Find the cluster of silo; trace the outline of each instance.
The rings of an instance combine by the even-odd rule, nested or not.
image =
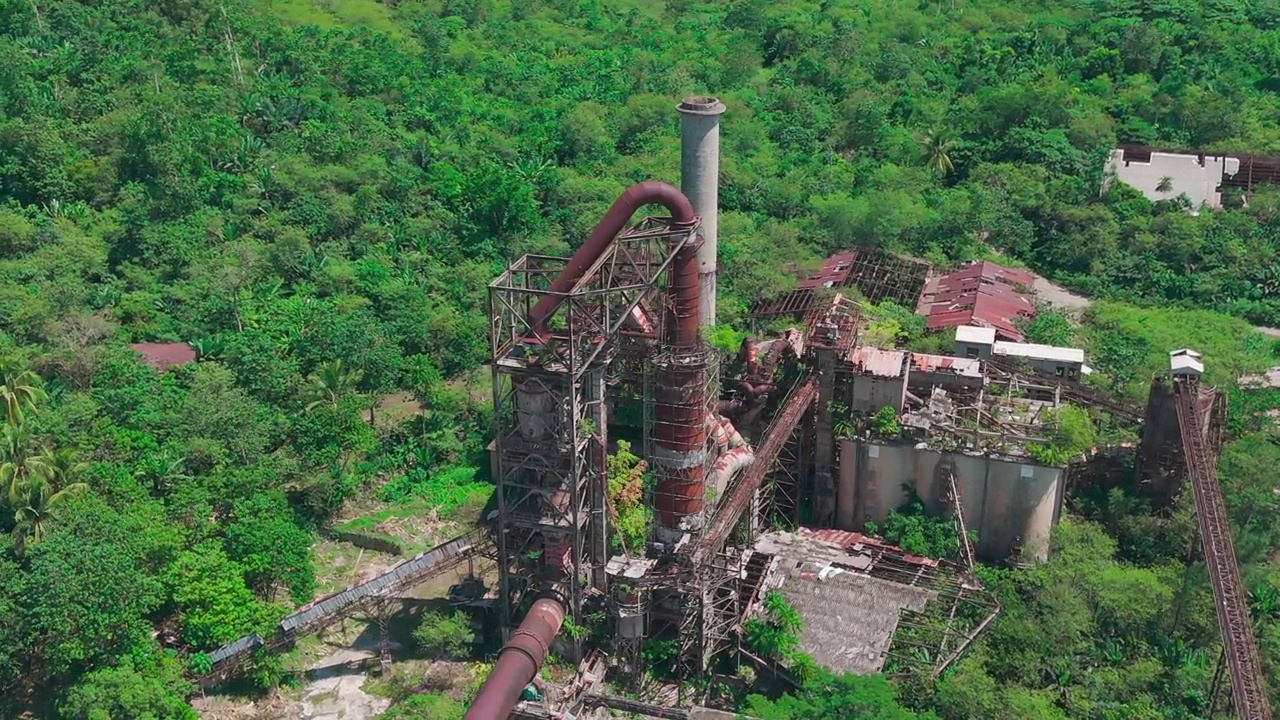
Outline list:
[[[952,474],[967,528],[978,533],[977,555],[985,560],[1004,561],[1020,551],[1037,560],[1047,557],[1049,536],[1058,514],[1064,482],[1064,469],[975,454],[948,452],[902,443],[887,443],[844,439],[840,447],[836,526],[848,530],[862,530],[869,521],[881,526],[891,511],[908,502],[908,488],[919,496],[931,514],[949,514],[949,488]]]

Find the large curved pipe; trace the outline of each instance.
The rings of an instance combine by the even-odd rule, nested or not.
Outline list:
[[[662,205],[671,213],[674,224],[692,227],[697,218],[688,199],[674,186],[662,182],[646,181],[631,186],[616,200],[582,246],[569,260],[565,268],[530,312],[528,319],[536,335],[545,336],[546,322],[585,273],[604,253],[638,210],[645,205],[654,204]],[[685,245],[693,265],[695,299],[696,304],[696,248]]]
[[[477,694],[463,720],[505,720],[517,703],[525,687],[533,680],[563,623],[566,612],[564,604],[554,597],[544,597],[535,601],[521,624],[500,652],[492,670]]]

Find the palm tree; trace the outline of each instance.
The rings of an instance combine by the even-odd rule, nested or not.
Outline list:
[[[10,503],[17,506],[25,496],[29,486],[45,477],[47,472],[42,455],[32,455],[31,450],[31,435],[28,429],[19,425],[6,425],[0,435],[0,484],[7,486]]]
[[[45,448],[38,457],[45,476],[53,485],[64,489],[73,485],[83,484],[81,481],[88,469],[89,465],[81,460],[77,449],[69,448],[51,449]]]
[[[11,494],[10,499],[15,508],[14,550],[19,556],[24,552],[27,545],[39,542],[44,538],[49,520],[53,517],[59,506],[88,490],[88,485],[81,482],[73,482],[58,489],[47,477],[37,476],[23,486],[21,496],[15,497]]]
[[[5,409],[5,418],[10,426],[21,425],[26,412],[37,413],[36,403],[47,397],[40,377],[13,359],[0,360],[0,399]]]
[[[956,142],[950,132],[944,129],[934,129],[928,133],[921,142],[921,163],[936,172],[941,176],[945,176],[955,170],[949,154],[955,148]]]
[[[362,378],[362,374],[359,370],[347,367],[343,360],[340,359],[321,364],[310,377],[305,394],[309,401],[305,408],[308,412],[325,404],[336,407],[343,396],[353,392]]]
[[[1156,187],[1156,191],[1164,195],[1172,191],[1173,187],[1173,181],[1172,177],[1167,175],[1160,178]]]

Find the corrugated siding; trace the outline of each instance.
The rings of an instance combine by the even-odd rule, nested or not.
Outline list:
[[[316,602],[281,621],[280,626],[284,632],[291,633],[338,612],[345,607],[369,597],[389,593],[410,585],[419,577],[434,566],[458,556],[472,549],[476,540],[471,536],[462,536],[394,566],[383,573],[365,582]]]

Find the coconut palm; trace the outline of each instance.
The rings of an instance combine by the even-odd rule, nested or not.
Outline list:
[[[956,143],[950,132],[944,129],[934,129],[928,133],[921,142],[921,163],[936,172],[941,176],[945,176],[955,169],[949,154],[955,147]]]
[[[64,488],[80,484],[89,467],[88,463],[81,461],[79,452],[72,448],[51,449],[45,448],[38,457],[44,475],[55,487]]]
[[[45,478],[47,471],[42,454],[32,454],[32,443],[30,431],[21,425],[6,425],[0,435],[0,483],[7,487],[7,493],[12,505],[18,506],[26,494],[28,486]]]
[[[14,359],[0,360],[0,403],[4,404],[5,418],[10,426],[20,425],[24,418],[25,413],[35,413],[37,409],[37,402],[47,398],[41,378]]]
[[[28,545],[39,542],[44,538],[49,521],[56,513],[58,508],[72,498],[84,493],[89,487],[83,482],[74,482],[59,488],[46,476],[34,476],[21,487],[21,495],[17,497],[11,495],[10,499],[15,508],[15,523],[13,547],[18,554],[22,554]]]
[[[343,360],[340,359],[321,364],[309,378],[308,385],[304,393],[309,402],[305,409],[310,411],[323,405],[337,406],[342,397],[353,392],[363,376],[359,370],[348,367]]]
[[[1162,176],[1160,179],[1156,187],[1156,191],[1162,194],[1166,194],[1172,191],[1173,187],[1173,180],[1171,176]]]

